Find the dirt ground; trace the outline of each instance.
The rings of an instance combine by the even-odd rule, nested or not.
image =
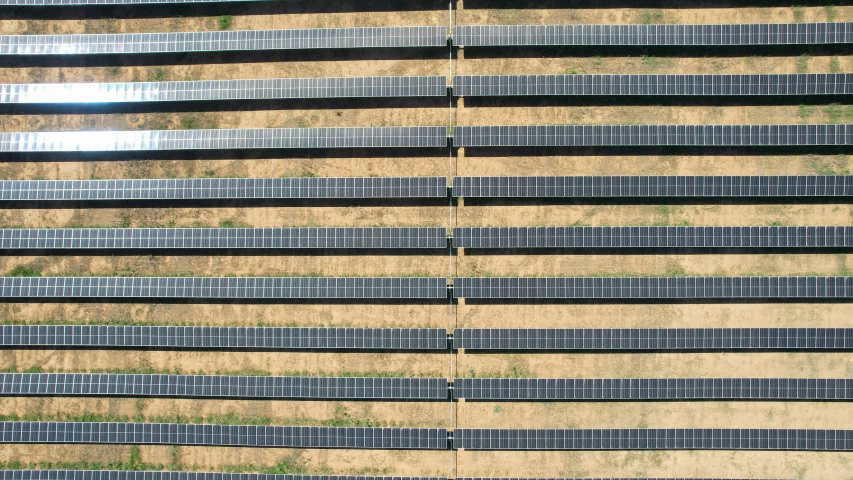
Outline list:
[[[146,421],[175,420],[286,425],[347,425],[509,428],[587,428],[652,427],[853,428],[848,403],[795,402],[526,402],[512,403],[257,401],[172,399],[1,398],[0,415],[65,419],[93,414]],[[145,468],[355,475],[478,477],[592,477],[845,478],[853,465],[848,453],[688,451],[579,452],[429,452],[85,445],[0,445],[0,461],[42,462],[41,469],[64,462],[143,462]],[[567,303],[277,304],[224,303],[42,303],[0,302],[0,323],[483,328],[850,327],[848,303],[622,304]],[[853,377],[853,361],[844,353],[471,354],[250,352],[78,351],[0,350],[0,371],[175,371],[197,373],[345,375],[603,377]],[[540,202],[482,205],[465,198],[453,209],[433,203],[237,206],[0,210],[0,227],[391,226],[690,225],[852,225],[853,211],[848,204],[733,204],[725,202],[673,205],[580,205]],[[853,72],[853,55],[792,47],[792,51],[729,57],[726,50],[665,55],[629,49],[558,56],[554,54],[492,58],[477,49],[460,49],[452,62],[442,53],[313,52],[305,55],[270,54],[261,59],[214,54],[214,63],[127,64],[119,58],[106,64],[64,61],[51,66],[0,68],[0,83],[103,82],[390,75],[773,73]],[[590,148],[580,154],[500,156],[461,150],[455,155],[372,158],[356,153],[335,158],[305,158],[149,159],[143,154],[129,160],[103,161],[72,153],[57,160],[0,162],[1,179],[517,175],[749,175],[850,174],[848,155],[717,150],[673,155],[647,150],[616,155]],[[615,275],[849,275],[851,258],[846,254],[762,254],[542,255],[525,255],[329,255],[179,256],[175,255],[55,256],[12,255],[0,257],[0,274],[22,265],[46,275],[337,275],[346,276]],[[0,131],[214,127],[221,128],[447,124],[449,112],[439,103],[385,100],[380,104],[349,102],[343,107],[298,103],[212,111],[101,113],[94,111],[0,116]],[[850,121],[853,107],[813,98],[801,105],[749,105],[749,101],[730,101],[721,106],[668,103],[593,105],[582,102],[482,102],[459,99],[451,116],[457,125],[564,123],[842,123]],[[605,8],[513,9],[477,8],[494,2],[460,0],[453,19],[456,24],[571,23],[715,23],[841,21],[853,20],[853,7],[683,8]],[[321,13],[307,2],[265,2],[231,18],[229,30],[448,24],[447,10],[361,11],[350,3]],[[0,19],[0,34],[145,32],[217,30],[217,17],[49,20]]]

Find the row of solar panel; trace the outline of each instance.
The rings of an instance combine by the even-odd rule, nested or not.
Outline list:
[[[451,139],[455,147],[549,147],[598,146],[804,146],[853,144],[853,125],[641,125],[459,126],[454,128],[452,138],[445,126],[402,127],[272,128],[196,130],[13,132],[0,132],[0,152],[130,151],[235,149],[344,148],[431,148],[446,147]]]
[[[0,201],[133,200],[266,199],[395,198],[446,198],[448,194],[447,177],[356,177],[352,178],[215,178],[82,180],[0,180]],[[655,197],[754,197],[853,196],[853,175],[830,175],[826,176],[573,176],[453,177],[451,195],[457,197],[578,197],[582,198]]]
[[[433,249],[448,247],[447,232],[445,228],[432,227],[416,228],[412,227],[326,228],[307,228],[164,228],[108,229],[0,229],[0,248],[7,249],[215,249],[383,249]],[[836,241],[835,236],[829,233],[827,241]]]
[[[20,249],[384,249],[436,249],[448,247],[446,229],[436,227],[415,228],[411,227],[333,228],[118,228],[66,229],[0,229],[0,248],[13,250]],[[453,229],[452,248],[750,248],[834,248],[853,247],[853,227],[716,227],[458,227]]]
[[[450,289],[454,298],[485,299],[782,299],[853,299],[853,277],[808,277],[613,277],[495,278],[456,277],[452,288],[446,284],[446,279],[436,277],[418,278],[406,277],[374,278],[232,277],[0,277],[0,298],[187,298],[210,299],[219,298],[242,299],[446,299]]]
[[[305,299],[446,299],[448,288],[446,278],[386,277],[345,278],[289,277],[253,277],[243,278],[221,277],[0,277],[0,297],[5,298],[92,298],[97,297],[122,298],[196,298]]]
[[[450,42],[459,47],[530,46],[650,46],[731,46],[853,43],[853,22],[825,23],[686,25],[457,25],[449,39],[446,26],[369,27],[186,32],[48,35],[0,35],[0,55],[39,55],[126,54],[300,49],[404,48],[421,47],[445,47]]]
[[[147,348],[176,349],[313,350],[420,350],[445,351],[449,348],[471,350],[515,350],[618,351],[627,350],[650,351],[715,350],[853,350],[853,328],[696,328],[601,329],[455,329],[450,337],[444,329],[430,328],[327,328],[305,327],[223,327],[68,325],[2,325],[0,329],[0,347]]]
[[[578,277],[552,278],[483,278],[457,277],[454,281],[453,296],[457,298],[476,299],[722,299],[745,298],[815,298],[836,299],[853,298],[853,277],[682,277],[600,278]]]
[[[53,470],[42,469],[38,470],[0,470],[0,480],[453,480],[443,477],[388,477],[366,476],[306,475],[294,474],[223,473],[215,472],[135,471],[103,470]],[[454,480],[548,480],[546,479],[475,478],[458,477]],[[724,480],[716,479],[656,478],[647,480]],[[597,478],[588,480],[638,480],[635,478]],[[562,480],[581,480],[568,478]],[[728,480],[740,480],[738,479],[724,479]]]
[[[355,378],[135,374],[42,373],[2,373],[0,377],[0,396],[96,396],[117,397],[128,396],[218,398],[364,400],[447,400],[451,395],[455,399],[504,401],[519,400],[834,400],[853,400],[853,379],[742,378],[554,378],[550,379],[532,378],[459,378],[450,383],[445,378]]]
[[[770,74],[766,75],[510,75],[454,76],[452,86],[447,85],[445,76],[326,78],[294,78],[121,83],[0,84],[0,104],[24,104],[39,103],[56,104],[79,103],[168,102],[252,99],[278,99],[447,96],[449,90],[457,96],[589,95],[844,95],[853,93],[853,74]]]
[[[262,447],[379,449],[397,449],[540,450],[698,450],[780,450],[853,451],[853,430],[779,429],[550,429],[546,430],[524,429],[456,429],[450,432],[444,429],[418,428],[300,427],[114,423],[53,422],[1,422],[0,427],[0,443],[157,444]]]

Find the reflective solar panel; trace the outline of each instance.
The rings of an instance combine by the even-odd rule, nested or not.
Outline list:
[[[118,228],[64,229],[0,229],[0,248],[13,250],[20,249],[208,249],[442,249],[447,247],[446,228],[392,227],[340,228],[310,227],[306,228]]]
[[[0,396],[71,396],[140,397],[248,398],[283,399],[375,400],[446,400],[448,396],[448,381],[443,378],[399,378],[256,376],[134,374],[45,373],[0,373]]]
[[[756,298],[772,299],[791,298],[825,298],[846,299],[853,298],[853,277],[808,277],[596,277],[491,278],[458,277],[454,279],[453,294],[455,298],[489,299],[555,299],[559,298],[610,299],[715,299]]]
[[[168,298],[299,299],[339,298],[354,299],[384,299],[397,298],[424,299],[447,298],[446,278],[372,277],[355,278],[305,277],[0,277],[0,297],[5,298]]]
[[[0,104],[18,104],[41,103],[56,104],[79,103],[157,102],[209,101],[251,99],[309,99],[313,98],[404,97],[447,96],[446,76],[390,77],[310,78],[288,78],[233,80],[214,80],[158,82],[111,83],[0,84]]]
[[[815,176],[525,176],[503,177],[453,177],[453,197],[549,197],[610,198],[704,197],[814,197],[853,196],[853,176],[847,175]]]
[[[670,227],[641,226],[633,227],[454,227],[452,242],[454,248],[676,248],[832,248],[853,247],[853,227],[757,227],[725,226],[703,227]]]
[[[335,178],[307,177],[303,178],[212,178],[156,179],[76,180],[0,180],[0,201],[55,201],[78,200],[88,201],[137,200],[264,199],[359,198],[422,198],[435,197],[446,198],[448,193],[446,177],[345,177]]]
[[[755,74],[699,75],[695,74],[681,75],[581,75],[474,75],[453,77],[453,95],[458,96],[526,96],[530,95],[654,96],[722,96],[801,95],[841,95],[853,93],[853,74]]]
[[[208,349],[277,350],[446,350],[448,346],[448,336],[445,329],[431,328],[368,328],[274,327],[161,326],[62,325],[2,325],[0,329],[0,346],[102,348]]]
[[[853,145],[853,125],[552,125],[531,125],[527,126],[456,126],[453,131],[453,145],[459,147],[534,146],[540,147],[601,146],[785,146],[808,145]]]
[[[147,471],[84,470],[2,470],[0,474],[0,479],[5,480],[448,480],[442,477],[395,477],[361,476],[308,475],[243,473],[201,472]]]
[[[617,46],[670,45],[675,46],[776,45],[853,43],[853,23],[849,22],[829,23],[748,24],[638,25],[456,25],[453,31],[453,45],[467,47],[488,46],[607,45]]]
[[[674,428],[670,429],[632,428],[627,429],[458,429],[454,431],[453,445],[455,449],[478,450],[793,450],[816,451],[853,451],[853,430],[779,429],[707,429]]]
[[[622,329],[594,328],[496,329],[454,329],[453,348],[469,351],[483,350],[556,351],[595,351],[599,352],[618,351],[734,351],[770,350],[774,351],[795,350],[853,350],[853,328],[644,328]]]
[[[325,427],[257,426],[195,424],[55,422],[0,422],[0,443],[50,443],[183,445],[265,447],[375,449],[447,449],[448,432],[444,429],[422,428]]]
[[[140,151],[204,149],[334,148],[424,147],[443,147],[447,145],[446,126],[436,127],[352,127],[330,128],[265,128],[243,129],[185,130],[129,131],[0,132],[0,152],[52,152],[75,151]]]
[[[470,401],[525,401],[542,400],[579,401],[725,400],[853,400],[853,380],[843,379],[765,378],[539,378],[463,378],[454,380],[454,398]]]
[[[447,28],[443,26],[401,26],[390,27],[321,28],[309,29],[142,33],[45,35],[0,35],[0,55],[60,55],[174,53],[189,52],[301,49],[325,49],[429,47],[445,47],[447,43]]]

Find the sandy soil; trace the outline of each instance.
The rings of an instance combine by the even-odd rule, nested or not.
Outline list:
[[[458,406],[459,419],[465,419],[460,428],[736,428],[740,425],[747,425],[751,428],[811,428],[844,429],[851,428],[853,421],[848,414],[849,406],[842,402],[662,402],[542,402],[519,403],[509,402],[465,402]]]
[[[730,328],[785,327],[849,327],[849,304],[723,304],[615,305],[597,304],[529,305],[467,304],[458,306],[457,327],[462,328],[706,328],[711,327]]]
[[[630,354],[466,354],[457,356],[457,375],[468,377],[490,377],[511,375],[522,377],[554,378],[563,377],[594,378],[662,378],[695,377],[743,377],[848,378],[853,376],[853,360],[848,355],[829,353],[790,353],[763,352],[759,353],[676,353]]]
[[[578,225],[603,226],[612,225],[767,225],[850,225],[853,212],[847,205],[672,205],[666,206],[636,205],[516,205],[509,207],[477,206],[467,206],[457,209],[458,226],[523,226]]]
[[[850,169],[850,158],[845,155],[834,156],[822,155],[714,155],[711,151],[705,156],[648,155],[626,156],[603,156],[599,155],[567,156],[487,157],[460,157],[456,164],[458,175],[488,176],[541,175],[750,175],[791,175],[846,174]]]
[[[152,398],[146,399],[123,398],[28,398],[0,398],[0,414],[34,418],[68,418],[93,411],[112,418],[127,417],[127,421],[172,422],[177,416],[196,422],[198,418],[208,423],[224,417],[231,423],[239,424],[300,425],[321,425],[333,422],[347,423],[352,425],[399,426],[434,428],[446,427],[449,421],[449,404],[445,402],[365,402],[246,400],[175,399]]]
[[[46,303],[0,303],[0,320],[7,322],[75,324],[94,322],[125,324],[129,322],[162,325],[218,325],[241,326],[302,326],[395,328],[422,327],[447,327],[449,314],[447,305],[429,304],[358,304],[342,306],[338,304],[176,304],[150,303]]]
[[[55,351],[33,350],[0,350],[0,369],[20,371],[37,366],[46,371],[81,372],[114,371],[137,371],[149,369],[159,372],[177,371],[185,374],[204,373],[238,374],[248,371],[255,371],[273,375],[340,375],[369,376],[375,373],[389,374],[396,373],[412,377],[445,377],[448,367],[448,356],[439,354],[387,353],[348,353],[282,352],[125,351],[106,350],[88,351],[69,350]]]
[[[458,11],[455,21],[459,24],[566,24],[707,24],[730,23],[775,23],[845,21],[853,16],[853,7],[837,7],[830,10],[823,7],[798,7],[794,8],[780,7],[756,8],[695,8],[688,6],[683,9],[664,8],[660,9],[617,8],[516,9],[465,9]]]

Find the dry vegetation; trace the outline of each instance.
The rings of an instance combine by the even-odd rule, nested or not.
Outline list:
[[[849,454],[794,452],[471,452],[345,451],[191,447],[48,445],[0,445],[0,467],[138,468],[359,475],[478,476],[667,476],[798,478],[846,478],[853,467]],[[545,428],[680,427],[853,428],[847,403],[722,402],[602,403],[462,403],[238,401],[148,399],[0,398],[0,418],[202,422],[283,425]],[[53,324],[559,328],[748,327],[848,327],[849,304],[677,304],[673,305],[529,304],[461,304],[454,306],[427,304],[335,304],[1,303],[1,323]],[[0,351],[0,371],[88,371],[469,377],[496,376],[642,377],[713,376],[852,377],[853,365],[849,356],[800,353],[557,355],[454,355],[450,372],[448,355],[245,352]],[[457,255],[449,264],[446,255],[194,256],[157,255],[0,257],[0,274],[17,269],[43,275],[321,275],[325,276],[760,275],[851,275],[849,254],[666,255]],[[853,211],[847,204],[748,205],[734,204],[664,205],[466,205],[464,201],[449,214],[446,206],[339,206],[209,207],[0,210],[0,227],[369,226],[700,225],[852,225]],[[202,160],[197,159],[90,161],[83,155],[69,155],[61,161],[1,163],[0,178],[9,179],[487,175],[727,175],[850,174],[851,162],[847,155],[715,151],[676,155],[648,150],[616,156],[592,150],[577,155],[490,157],[460,151],[450,164],[446,156],[406,158],[281,158]],[[378,106],[334,107],[163,113],[75,113],[1,116],[1,131],[415,125],[446,124],[445,107],[387,103]],[[447,58],[374,58],[357,52],[341,58],[321,52],[313,59],[254,61],[237,58],[234,63],[88,66],[0,68],[2,83],[151,81],[254,78],[448,74]],[[766,106],[750,105],[572,105],[565,102],[491,107],[459,100],[453,115],[455,124],[652,123],[851,123],[853,106],[831,104]],[[454,74],[584,73],[812,73],[853,71],[853,56],[828,54],[707,57],[688,52],[675,58],[619,49],[604,56],[477,58],[476,52],[460,50],[452,66]],[[447,11],[313,13],[302,4],[294,13],[197,17],[48,20],[0,19],[2,34],[142,32],[446,24]],[[853,7],[804,7],[659,9],[459,9],[453,20],[460,24],[567,23],[712,23],[850,21]]]

